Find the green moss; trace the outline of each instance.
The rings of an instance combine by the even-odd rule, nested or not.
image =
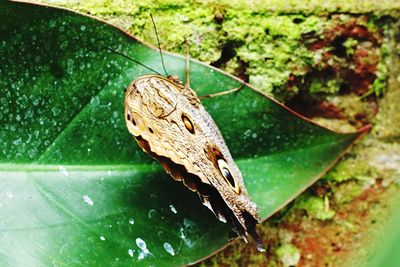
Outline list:
[[[279,258],[282,263],[282,265],[286,267],[291,266],[295,266],[299,263],[300,257],[301,256],[300,252],[294,245],[290,244],[284,244],[277,248],[275,252],[276,254]]]
[[[58,3],[56,4],[68,3],[69,6],[82,7],[103,10],[107,11],[109,6],[114,7],[115,10],[128,10],[140,5],[143,3],[149,6],[156,6],[161,5],[169,7],[169,8],[187,3],[191,5],[196,5],[200,4],[207,5],[219,5],[227,8],[244,9],[252,9],[260,12],[293,13],[305,14],[316,13],[324,13],[337,12],[361,14],[371,12],[382,14],[390,14],[394,16],[398,15],[400,8],[400,3],[395,0],[382,1],[366,0],[360,2],[356,0],[344,1],[337,0],[325,1],[321,0],[313,1],[302,1],[294,0],[282,1],[278,0],[256,1],[241,1],[221,0],[217,1],[213,0],[194,1],[174,0],[159,0],[153,1],[149,0],[135,1],[90,0],[81,1],[77,0],[53,1],[55,0],[39,0],[36,2]]]
[[[328,220],[332,219],[335,215],[335,211],[329,208],[329,202],[328,198],[322,198],[314,196],[310,196],[306,195],[308,196],[300,197],[294,208],[297,209],[305,210],[310,217],[315,218],[321,220]]]
[[[310,86],[309,89],[310,93],[314,94],[317,93],[323,93],[336,94],[339,92],[341,83],[341,80],[332,79],[325,81],[323,81],[316,79],[312,81]]]
[[[368,180],[372,177],[374,177],[374,172],[367,160],[351,159],[346,160],[342,161],[332,170],[328,174],[324,176],[324,179],[332,181],[341,182],[353,179],[358,180]]]
[[[335,204],[339,205],[340,204],[351,202],[354,198],[362,194],[364,190],[363,186],[361,186],[359,182],[355,180],[352,180],[344,183],[340,183],[336,186],[332,188]]]
[[[364,96],[364,97],[369,95],[373,93],[377,96],[381,96],[385,93],[388,86],[390,60],[391,60],[393,54],[395,53],[393,44],[390,43],[389,36],[395,34],[392,29],[388,28],[385,24],[384,30],[385,38],[379,51],[381,60],[379,62],[377,66],[376,74],[376,78],[373,83],[369,91]],[[391,39],[394,39],[393,35]]]
[[[354,53],[358,43],[358,41],[352,38],[348,38],[343,44],[343,45],[346,49],[346,54],[350,56],[354,55]],[[375,29],[371,27],[370,29],[376,30]],[[373,26],[373,25],[374,24],[370,25]]]
[[[287,2],[269,1],[262,5],[256,2],[249,6],[246,1],[238,1],[234,4],[230,1],[205,1],[162,0],[156,1],[145,0],[132,3],[128,1],[113,1],[109,0],[97,1],[90,1],[57,2],[71,8],[105,18],[123,27],[135,36],[153,45],[158,45],[148,13],[153,13],[157,25],[162,48],[169,51],[185,54],[184,38],[189,39],[191,56],[201,61],[213,64],[235,75],[246,77],[251,84],[282,101],[290,100],[301,91],[308,91],[312,94],[326,93],[335,95],[339,92],[342,81],[340,77],[326,77],[322,79],[312,79],[311,84],[308,80],[309,71],[323,69],[321,58],[322,54],[332,48],[311,51],[308,47],[309,43],[323,37],[324,29],[332,28],[335,23],[345,23],[354,17],[349,15],[340,16],[335,20],[320,14],[335,8],[347,10],[352,6],[347,3],[327,3],[320,1],[311,2],[307,1],[291,1]],[[373,1],[365,1],[361,4],[357,2],[357,10],[400,10],[400,5],[382,3],[378,5]],[[384,64],[379,69],[378,79],[373,85],[371,91],[380,93],[385,85]],[[352,55],[360,41],[350,38],[343,43],[348,55]],[[371,19],[358,21],[372,31],[377,30],[378,16],[372,16]],[[287,14],[282,14],[277,11],[287,11],[294,9],[308,12]],[[295,76],[297,83],[290,85],[289,81]],[[335,62],[341,65],[341,59],[332,58]]]
[[[223,24],[223,30],[228,33],[227,41],[236,44],[240,44],[236,48],[236,57],[247,64],[246,73],[249,77],[249,82],[255,86],[282,99],[286,92],[288,79],[291,74],[300,76],[305,74],[308,68],[307,61],[310,61],[313,55],[308,49],[300,44],[302,35],[308,32],[318,32],[321,28],[317,26],[324,22],[319,18],[315,16],[304,17],[296,15],[285,16],[258,14],[234,10],[230,12],[226,20]],[[302,21],[299,23],[295,23],[296,20]],[[297,89],[293,91],[297,94]]]

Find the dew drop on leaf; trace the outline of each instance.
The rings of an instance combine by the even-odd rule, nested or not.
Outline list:
[[[93,206],[94,202],[88,195],[85,195],[82,197],[83,199],[88,205]]]
[[[152,209],[151,208],[148,212],[148,218],[151,219],[155,217],[157,213],[156,210]]]
[[[134,255],[134,251],[132,249],[128,249],[128,253],[130,257],[133,257]]]
[[[136,245],[142,250],[139,253],[138,259],[140,260],[145,258],[148,254],[151,254],[149,250],[148,251],[147,246],[144,240],[140,238],[137,238],[136,241]]]
[[[166,241],[163,245],[164,249],[171,255],[174,256],[175,254],[175,252],[172,246],[167,242]]]
[[[148,253],[149,253],[149,249],[148,251],[147,246],[144,240],[140,238],[136,238],[136,244],[143,252]]]
[[[12,199],[13,197],[13,193],[11,191],[7,191],[6,194],[9,199]]]
[[[177,211],[175,207],[171,204],[169,205],[171,212],[174,212],[172,213],[177,214]]]
[[[21,144],[22,142],[21,138],[19,138],[15,140],[11,143],[16,146]]]
[[[69,174],[67,170],[64,166],[59,166],[59,170],[63,175],[67,177],[68,175],[69,177]]]

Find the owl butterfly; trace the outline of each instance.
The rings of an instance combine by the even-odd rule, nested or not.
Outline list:
[[[153,70],[156,74],[142,76],[133,81],[126,90],[124,106],[126,126],[143,150],[154,158],[157,159],[174,180],[182,182],[189,189],[198,194],[203,204],[212,211],[220,221],[230,223],[241,237],[251,235],[257,243],[258,251],[264,251],[255,228],[259,220],[257,207],[249,198],[243,180],[241,172],[234,162],[227,146],[215,122],[202,105],[198,96],[190,87],[189,80],[189,58],[187,52],[186,63],[186,84],[182,83],[179,79],[167,74],[163,59],[159,41],[158,42],[162,65],[167,77],[161,75]],[[137,62],[137,61],[113,50],[107,49]],[[158,41],[158,36],[154,21],[151,17],[156,35]]]

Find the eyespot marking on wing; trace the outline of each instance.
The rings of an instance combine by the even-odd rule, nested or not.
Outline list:
[[[219,169],[222,175],[235,193],[239,195],[241,190],[238,183],[232,174],[229,167],[227,163],[224,159],[218,159],[217,161]]]
[[[185,127],[190,133],[194,134],[195,131],[194,126],[192,122],[187,115],[183,113],[181,116],[181,118]]]

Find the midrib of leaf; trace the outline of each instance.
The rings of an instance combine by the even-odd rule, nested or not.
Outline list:
[[[102,171],[140,171],[147,172],[154,171],[158,168],[152,164],[131,164],[127,165],[125,164],[117,165],[119,164],[105,165],[82,165],[54,164],[42,164],[38,163],[26,164],[27,163],[21,164],[9,163],[11,164],[0,164],[0,174],[10,172],[55,172],[53,171],[60,172],[60,166],[65,167],[69,171],[91,172]],[[236,158],[235,161],[238,164],[245,164],[255,160],[262,160],[266,158],[275,156],[289,154],[294,154],[306,150],[314,149],[338,144],[338,140],[333,140],[328,142],[312,144],[308,146],[303,147],[274,153],[270,153],[256,158],[252,157],[248,158]],[[343,141],[350,136],[343,136],[347,138],[340,140]]]
[[[37,172],[60,172],[60,166],[64,167],[68,172],[102,172],[106,171],[135,172],[148,172],[155,171],[159,168],[151,164],[141,164],[119,165],[72,165],[54,164],[50,165],[42,164],[13,164],[0,164],[0,174],[10,173]]]

